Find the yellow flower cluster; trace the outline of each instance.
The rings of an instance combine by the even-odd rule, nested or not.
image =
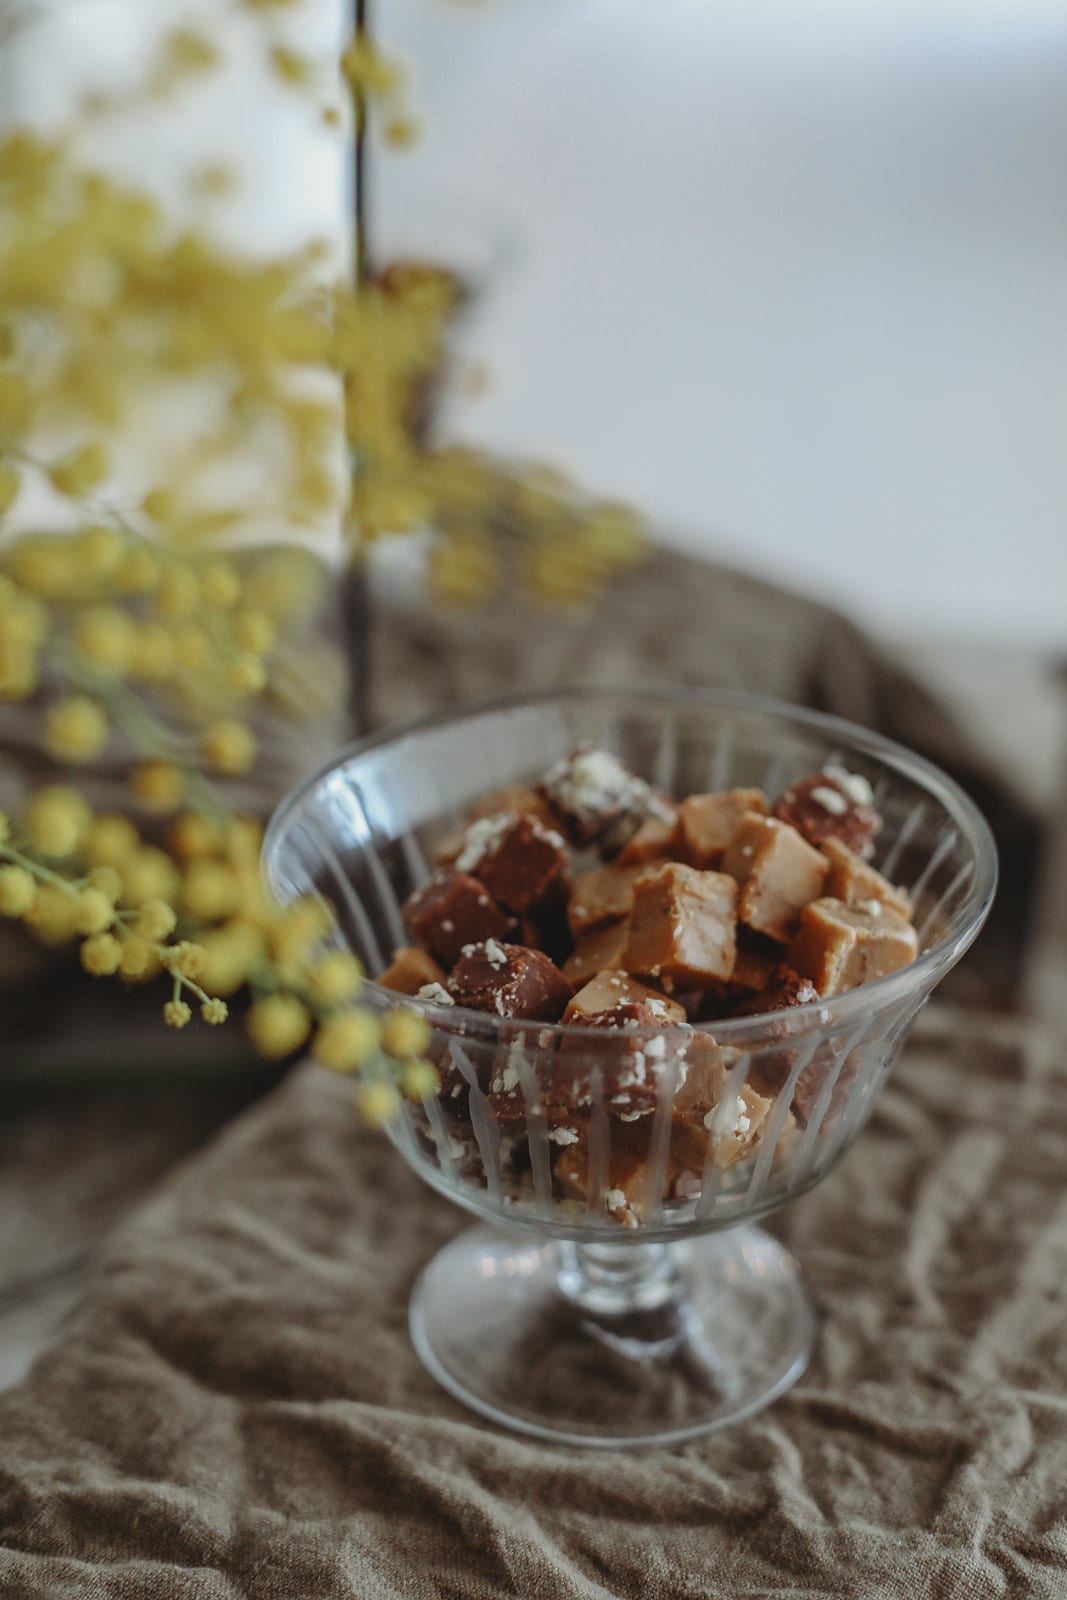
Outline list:
[[[49,945],[74,945],[92,977],[169,984],[165,1024],[224,1023],[230,1001],[247,989],[246,1033],[262,1055],[281,1060],[306,1045],[327,1069],[361,1073],[360,1108],[370,1122],[388,1122],[404,1095],[420,1098],[436,1086],[424,1023],[410,1010],[378,1018],[360,1006],[361,969],[349,953],[329,946],[330,919],[319,904],[272,905],[259,881],[259,825],[235,813],[227,792],[259,759],[252,713],[258,699],[282,708],[293,700],[286,653],[325,589],[325,566],[303,545],[342,526],[355,559],[382,536],[432,529],[427,575],[439,600],[479,605],[517,571],[546,602],[579,601],[640,550],[639,527],[627,509],[591,501],[558,474],[428,444],[432,397],[449,370],[451,325],[472,288],[454,272],[422,259],[378,264],[351,283],[329,281],[330,252],[319,240],[274,259],[249,258],[172,219],[149,192],[88,165],[85,127],[173,99],[222,62],[216,30],[177,24],[163,35],[139,85],[85,96],[59,131],[0,133],[0,700],[32,705],[58,781],[85,763],[126,761],[132,814],[96,815],[70,781],[49,782],[30,796],[15,824],[0,817],[0,912]],[[263,63],[275,82],[306,100],[326,124],[363,135],[371,117],[386,142],[405,149],[417,136],[405,69],[361,29],[335,62],[311,57],[298,22],[303,0],[234,0],[233,10],[262,32]],[[228,194],[234,175],[212,158],[188,173],[188,193],[207,207]],[[131,438],[154,415],[153,482],[126,486]],[[264,548],[264,528],[283,529],[291,544]],[[350,116],[334,101],[347,92]]]

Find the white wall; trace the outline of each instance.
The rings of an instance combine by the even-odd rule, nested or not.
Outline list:
[[[534,0],[460,6],[443,0],[377,0],[387,36],[416,60],[430,136],[421,152],[388,160],[376,197],[385,234],[424,208],[456,210],[511,251],[474,338],[498,375],[492,391],[457,412],[456,430],[507,448],[563,460],[599,488],[626,493],[657,513],[678,541],[830,593],[895,630],[930,628],[1062,644],[1067,628],[1067,19],[1061,0]]]

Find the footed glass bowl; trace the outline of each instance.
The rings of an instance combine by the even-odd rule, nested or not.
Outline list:
[[[502,1425],[557,1441],[610,1446],[683,1440],[747,1416],[790,1388],[809,1362],[818,1319],[797,1262],[755,1221],[820,1182],[857,1136],[916,1012],[977,935],[994,897],[997,858],[988,826],[967,796],[940,770],[879,736],[833,718],[733,693],[679,689],[563,692],[472,706],[372,738],[347,750],[282,803],[267,832],[263,860],[270,887],[283,902],[313,893],[330,902],[338,916],[338,935],[375,975],[407,939],[398,908],[431,872],[436,846],[488,790],[533,780],[579,744],[608,747],[635,773],[677,796],[732,787],[762,787],[771,797],[798,777],[833,762],[869,779],[883,823],[872,864],[911,894],[921,954],[913,964],[854,991],[769,1015],[626,1034],[501,1019],[463,1008],[405,999],[430,1021],[442,1092],[402,1111],[389,1131],[394,1144],[428,1184],[481,1219],[429,1262],[412,1298],[410,1322],[415,1348],[432,1374],[465,1404]],[[398,997],[370,981],[364,997],[384,1009]]]

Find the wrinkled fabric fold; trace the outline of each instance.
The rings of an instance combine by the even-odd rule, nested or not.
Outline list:
[[[30,1600],[79,1595],[106,1600],[280,1600],[444,1596],[600,1597],[811,1596],[1062,1596],[1067,1588],[1067,1356],[1061,1334],[1067,1312],[1067,1107],[1063,1039],[1052,1032],[932,1007],[908,1046],[858,1146],[820,1187],[770,1223],[804,1262],[825,1319],[814,1364],[793,1391],[764,1414],[724,1434],[671,1450],[595,1453],[530,1443],[479,1423],[439,1390],[418,1363],[406,1336],[406,1301],[417,1272],[464,1219],[420,1184],[387,1142],[358,1128],[338,1080],[303,1067],[184,1168],[108,1242],[78,1310],[24,1383],[0,1399],[0,1593]]]

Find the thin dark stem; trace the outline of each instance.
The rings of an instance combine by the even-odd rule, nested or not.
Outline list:
[[[350,669],[349,712],[354,731],[358,737],[368,732],[370,717],[371,617],[368,591],[369,577],[365,560],[361,559],[351,566],[347,575],[345,617]],[[367,231],[367,115],[364,95],[357,93],[354,103],[355,126],[352,169],[352,220],[354,232],[353,276],[357,293],[366,280],[368,269]],[[353,21],[357,39],[366,36],[368,29],[368,0],[354,0]]]
[[[366,186],[367,182],[366,155],[367,111],[364,95],[358,93],[355,104],[355,134],[353,156],[352,198],[354,230],[354,275],[357,288],[364,281],[367,268],[367,240],[366,235],[367,213]],[[354,0],[354,28],[357,39],[364,37],[368,30],[368,0]]]

